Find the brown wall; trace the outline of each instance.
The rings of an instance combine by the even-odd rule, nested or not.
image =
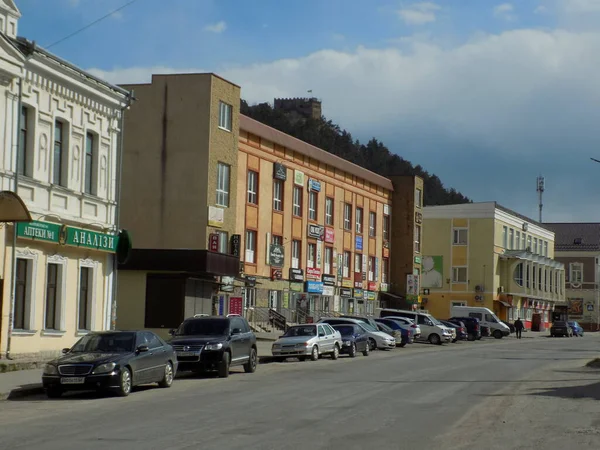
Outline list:
[[[560,257],[558,256],[554,258],[565,265],[565,275],[566,281],[569,281],[570,273],[570,263],[583,263],[583,284],[594,283],[595,281],[595,257]]]

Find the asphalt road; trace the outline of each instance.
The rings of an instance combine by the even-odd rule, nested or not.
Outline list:
[[[535,432],[551,437],[553,430],[547,420],[561,420],[560,414],[546,417],[544,408],[558,407],[564,399],[545,397],[550,403],[540,410],[537,397],[518,394],[524,389],[542,388],[551,383],[587,383],[599,378],[600,372],[574,375],[556,370],[576,370],[599,353],[600,335],[581,338],[555,338],[486,340],[446,345],[442,348],[423,344],[416,344],[389,352],[373,352],[369,357],[341,358],[336,362],[326,358],[316,362],[271,363],[260,366],[255,374],[245,374],[238,369],[227,379],[187,377],[176,380],[171,389],[141,388],[126,398],[100,397],[95,394],[74,394],[52,401],[39,397],[0,402],[0,449],[126,449],[130,450],[171,449],[235,450],[240,449],[389,449],[484,448],[488,449],[553,448],[551,444],[539,447]],[[599,427],[595,439],[557,448],[598,449]],[[498,430],[508,413],[518,426],[505,427],[503,434]],[[522,425],[525,419],[545,424],[545,429]]]

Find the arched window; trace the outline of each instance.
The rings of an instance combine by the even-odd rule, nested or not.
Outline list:
[[[514,272],[513,278],[516,284],[521,287],[523,286],[523,274],[524,268],[523,263],[520,263],[516,265]]]

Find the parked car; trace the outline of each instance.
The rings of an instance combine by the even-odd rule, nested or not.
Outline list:
[[[510,328],[505,324],[496,316],[494,312],[489,309],[484,307],[464,306],[451,306],[451,314],[454,316],[465,316],[479,318],[481,326],[488,327],[492,336],[497,339],[501,339],[502,337],[510,335]]]
[[[441,323],[448,327],[452,329],[454,333],[452,342],[455,343],[459,340],[463,340],[466,335],[466,331],[465,330],[464,335],[461,333],[462,327],[449,321],[444,320],[440,320]]]
[[[413,340],[419,339],[421,336],[421,331],[419,325],[414,322],[414,320],[406,317],[392,316],[387,316],[382,319],[390,319],[402,324],[403,326],[408,327],[414,330]]]
[[[551,337],[555,337],[559,336],[564,337],[573,337],[573,330],[566,321],[554,321],[550,329],[550,333]]]
[[[360,326],[353,324],[346,324],[344,325],[332,325],[333,328],[340,333],[342,341],[342,345],[340,353],[347,354],[352,358],[356,356],[358,352],[362,352],[363,356],[368,356],[370,353],[370,348],[368,334]]]
[[[383,323],[378,322],[377,325],[378,330],[387,334],[391,336],[395,339],[396,345],[402,347],[406,346],[407,339],[403,337],[401,330],[396,329],[396,330]]]
[[[368,334],[370,345],[370,350],[381,349],[391,349],[396,347],[396,342],[394,338],[387,334],[379,331],[368,323],[365,322],[358,319],[350,318],[339,318],[323,318],[317,323],[327,323],[331,325],[352,324],[357,324]]]
[[[177,358],[173,348],[154,333],[149,331],[111,331],[109,332],[92,332],[79,339],[72,348],[63,349],[63,355],[45,365],[42,377],[43,388],[49,398],[59,398],[65,391],[76,390],[112,390],[123,396],[128,396],[134,386],[152,383],[158,383],[160,387],[167,388],[171,386],[178,368]]]
[[[283,360],[289,357],[296,357],[302,361],[309,357],[313,361],[318,360],[321,355],[328,354],[334,360],[338,359],[342,346],[342,338],[340,332],[336,330],[327,324],[304,324],[290,327],[280,338],[273,343],[272,348],[272,354],[275,358]]]
[[[401,321],[388,318],[376,318],[375,321],[379,324],[384,324],[390,327],[391,329],[400,331],[405,342],[405,343],[412,344],[414,341],[416,332],[414,328],[406,323]]]
[[[389,317],[404,317],[412,319],[419,325],[422,332],[421,339],[427,340],[431,343],[439,346],[452,340],[452,331],[428,313],[420,311],[413,311],[389,309],[382,309],[380,312],[380,318]]]
[[[467,327],[465,323],[459,320],[451,320],[449,319],[445,321],[441,321],[442,323],[447,324],[452,324],[458,327],[457,330],[457,339],[460,340],[468,340],[469,334],[467,330]]]
[[[584,333],[584,329],[581,327],[577,321],[569,321],[568,324],[572,330],[573,332],[573,336],[576,336],[583,337]]]
[[[364,323],[370,324],[373,328],[377,329],[377,323],[373,317],[367,316],[363,316],[341,315],[338,317],[342,318],[346,318],[358,320]]]
[[[194,372],[217,371],[219,376],[224,378],[229,376],[230,368],[236,366],[243,366],[245,373],[252,373],[256,371],[258,362],[256,338],[249,325],[243,317],[232,317],[211,316],[207,317],[195,317],[187,319],[175,330],[169,331],[172,336],[170,343],[176,351],[180,371],[190,371]]]
[[[464,323],[467,329],[468,336],[468,340],[473,341],[481,339],[481,329],[479,319],[472,317],[460,317],[454,316],[447,320],[454,323],[460,322]]]

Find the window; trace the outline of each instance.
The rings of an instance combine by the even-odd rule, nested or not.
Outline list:
[[[17,258],[16,263],[15,301],[13,323],[13,328],[19,330],[25,330],[29,328],[29,324],[30,298],[30,287],[29,285],[31,281],[30,267],[32,260]]]
[[[219,253],[227,254],[229,253],[228,246],[229,241],[228,237],[228,233],[224,231],[215,231],[218,235],[219,243],[218,249]]]
[[[63,186],[63,171],[62,167],[63,161],[63,129],[64,127],[62,122],[56,120],[55,124],[54,135],[53,168],[53,175],[52,180],[53,184],[59,185]]]
[[[369,236],[371,237],[375,237],[376,235],[376,213],[374,212],[370,212],[369,215]]]
[[[468,229],[464,228],[455,228],[453,231],[453,244],[456,245],[467,245],[468,241]]]
[[[344,229],[347,230],[351,230],[352,211],[352,207],[351,204],[345,203],[344,206]]]
[[[549,257],[548,256],[548,242],[546,241],[544,241],[544,247],[543,256]]]
[[[248,263],[256,263],[256,248],[257,244],[256,239],[256,231],[246,231],[245,256],[245,261]]]
[[[317,220],[317,203],[318,197],[316,192],[311,191],[310,193],[309,191],[309,210],[308,208],[309,215],[309,219],[312,220]]]
[[[20,175],[26,175],[29,173],[28,166],[29,162],[27,157],[28,135],[27,131],[28,123],[28,110],[24,105],[21,109],[19,142],[18,153],[17,170]]]
[[[297,186],[294,186],[293,191],[293,215],[298,217],[302,217],[302,193],[303,193],[301,188]]]
[[[315,268],[316,256],[316,244],[310,243],[309,243],[307,249],[308,247],[307,254],[307,267],[311,268]]]
[[[518,286],[523,286],[523,277],[524,267],[523,263],[520,263],[516,265],[513,278],[515,282]]]
[[[228,104],[221,101],[219,104],[219,128],[229,131],[231,131],[232,127],[232,106]]]
[[[535,238],[533,240],[533,252],[534,254],[538,254],[538,240],[539,239]]]
[[[530,253],[532,249],[532,238],[531,236],[527,236],[527,249]]]
[[[572,284],[581,284],[583,281],[583,263],[577,263],[579,262],[575,263],[570,263],[569,268],[570,273],[569,278],[569,282]]]
[[[295,269],[296,269],[300,268],[301,252],[301,241],[296,240],[292,240],[292,256],[291,267]]]
[[[508,227],[504,226],[503,225],[502,236],[502,246],[505,248],[509,247],[508,246]]]
[[[80,267],[78,314],[78,330],[91,330],[92,328],[91,324],[92,312],[91,304],[92,294],[91,284],[92,278],[92,273],[93,269],[89,267]]]
[[[331,198],[326,198],[325,203],[325,221],[326,225],[333,226],[334,222],[333,218],[334,210],[334,200]]]
[[[324,252],[324,273],[327,274],[332,274],[333,251],[333,247],[325,247]]]
[[[84,160],[85,168],[84,191],[86,194],[95,195],[94,176],[94,135],[91,133],[87,133],[86,136],[85,161]]]
[[[283,245],[283,238],[284,237],[280,236],[273,235],[272,238],[272,244],[277,245]]]
[[[520,249],[520,231],[517,230],[516,232],[515,243],[515,249]]]
[[[414,250],[416,253],[420,253],[421,249],[421,226],[416,224],[415,229],[415,245]]]
[[[465,267],[453,267],[452,269],[453,277],[452,279],[453,283],[466,283],[467,281],[467,268]]]
[[[383,237],[384,241],[388,241],[389,239],[389,235],[390,219],[388,215],[384,215],[383,220]]]
[[[417,208],[421,208],[422,204],[422,190],[417,188],[415,191],[415,205]]]
[[[357,273],[361,273],[362,271],[362,255],[360,254],[355,254],[354,268],[354,272]]]
[[[217,177],[216,200],[216,205],[225,207],[229,207],[229,199],[230,177],[230,166],[226,164],[219,162],[217,165]]]
[[[247,308],[256,306],[256,288],[245,288],[244,291],[244,299],[245,307]]]
[[[258,173],[253,171],[248,171],[247,184],[247,202],[256,205],[258,202]]]
[[[284,184],[282,180],[274,180],[273,185],[273,210],[278,211],[283,211],[283,202],[284,188]]]
[[[389,267],[389,261],[386,257],[385,259],[382,259],[381,272],[381,282],[383,283],[387,283],[388,281]]]
[[[523,231],[523,233],[521,237],[521,249],[525,250],[526,248],[526,235]]]
[[[376,258],[372,256],[369,256],[368,261],[368,281],[376,281],[375,277],[376,263]]]
[[[343,277],[347,279],[350,275],[350,267],[351,253],[348,251],[344,251],[343,256]]]
[[[362,234],[363,216],[363,209],[358,207],[356,209],[356,233],[361,234]]]
[[[512,228],[510,228],[509,233],[509,246],[508,248],[512,250],[513,249],[515,248],[514,243],[514,229]]]
[[[60,281],[61,266],[59,264],[49,263],[47,266],[46,293],[46,305],[44,329],[47,330],[60,330],[60,325],[61,313],[60,308],[61,304]]]

